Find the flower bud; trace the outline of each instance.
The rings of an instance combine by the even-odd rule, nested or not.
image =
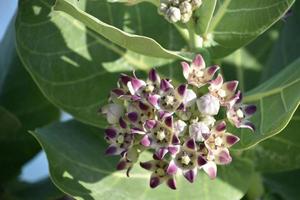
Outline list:
[[[218,99],[210,94],[206,94],[197,100],[197,106],[199,111],[204,115],[214,115],[218,114],[220,107],[220,103]]]
[[[214,117],[207,115],[201,119],[201,123],[202,122],[209,127],[212,127],[215,123],[216,121]]]
[[[192,6],[189,2],[185,1],[180,4],[179,8],[182,14],[183,13],[191,13],[192,11]]]
[[[177,135],[182,136],[184,133],[186,129],[187,125],[184,121],[180,120],[177,120],[174,124],[174,130]]]
[[[202,0],[191,0],[191,4],[193,9],[194,10],[198,8],[202,5]]]
[[[181,22],[183,23],[187,23],[190,19],[192,15],[192,12],[188,13],[185,13],[181,14]]]
[[[189,127],[189,135],[197,141],[201,142],[208,138],[210,133],[210,131],[207,125],[206,125],[202,122],[198,122],[191,124]]]
[[[178,22],[181,18],[181,16],[180,9],[175,7],[169,7],[171,8],[167,9],[165,18],[172,23],[174,23]]]
[[[159,5],[158,12],[161,14],[166,14],[168,7],[168,5],[164,3],[162,3]]]
[[[107,121],[111,124],[119,123],[118,122],[120,117],[123,115],[124,111],[123,107],[121,105],[117,104],[109,104],[105,106],[101,109],[102,113],[106,115]]]

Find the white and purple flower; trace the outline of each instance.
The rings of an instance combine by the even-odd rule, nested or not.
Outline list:
[[[226,131],[226,124],[223,118],[223,110],[225,110],[227,119],[238,128],[248,128],[254,131],[254,126],[249,120],[256,110],[255,106],[242,104],[242,97],[240,91],[237,91],[238,81],[232,81],[224,82],[221,75],[215,76],[219,66],[206,67],[205,63],[201,55],[197,55],[191,64],[182,61],[183,74],[188,82],[175,86],[170,79],[161,78],[154,69],[150,70],[146,81],[140,79],[134,74],[130,76],[122,74],[118,82],[118,87],[111,91],[108,104],[100,110],[105,117],[109,125],[105,130],[105,138],[109,144],[105,152],[106,155],[120,155],[121,159],[117,165],[117,170],[127,170],[128,177],[131,168],[139,161],[139,157],[146,149],[153,153],[153,160],[146,162],[140,162],[141,167],[151,171],[150,187],[154,188],[164,182],[172,189],[176,189],[176,175],[182,175],[191,183],[195,182],[199,170],[204,170],[210,178],[217,178],[217,165],[226,165],[233,161],[229,151],[230,147],[239,141],[238,137]]]

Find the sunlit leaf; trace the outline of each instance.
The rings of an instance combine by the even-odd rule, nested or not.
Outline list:
[[[116,159],[109,157],[103,155],[106,145],[103,139],[103,130],[98,129],[86,126],[74,121],[70,121],[62,124],[56,124],[42,129],[38,129],[32,133],[40,143],[46,152],[50,167],[50,173],[53,181],[63,191],[79,199],[122,199],[127,200],[136,198],[143,199],[154,199],[158,200],[177,199],[209,199],[238,200],[244,195],[249,185],[248,181],[252,173],[252,165],[246,160],[234,159],[232,164],[218,168],[218,178],[215,180],[210,180],[206,174],[200,173],[194,185],[189,183],[183,178],[178,176],[178,188],[175,192],[171,190],[164,185],[156,189],[150,189],[149,184],[149,173],[137,165],[132,169],[130,178],[126,177],[125,172],[115,171]],[[145,161],[152,158],[150,153],[144,152],[140,161]]]

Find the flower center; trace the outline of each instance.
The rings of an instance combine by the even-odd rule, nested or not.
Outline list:
[[[162,130],[157,132],[157,136],[156,136],[159,141],[160,139],[160,141],[164,139],[165,139],[166,135],[164,131]]]
[[[201,70],[195,70],[194,72],[197,77],[200,78],[204,76],[204,72]]]
[[[182,164],[187,165],[189,164],[191,160],[189,156],[188,155],[184,155],[184,157],[183,155],[181,160]]]
[[[124,137],[125,136],[122,135],[118,136],[117,141],[117,143],[122,144],[124,141]]]
[[[168,95],[168,97],[167,95],[165,101],[167,105],[172,105],[174,102],[174,96],[172,96]]]
[[[160,176],[164,176],[165,175],[165,171],[161,168],[158,168],[157,170],[157,174]]]
[[[215,145],[217,146],[221,146],[223,142],[222,138],[221,137],[217,137],[215,140]]]
[[[217,92],[220,97],[223,98],[226,96],[226,91],[222,89],[221,89]]]
[[[237,116],[240,118],[244,118],[244,115],[242,110],[240,109],[239,108],[236,112]]]
[[[148,94],[149,93],[153,92],[155,88],[154,87],[152,84],[150,84],[146,86],[145,90]]]

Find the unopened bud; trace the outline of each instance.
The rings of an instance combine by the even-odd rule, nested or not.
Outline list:
[[[179,21],[181,18],[181,16],[180,9],[175,7],[170,7],[168,10],[167,8],[166,15],[167,20],[171,22],[171,23],[175,23]]]
[[[204,115],[214,115],[218,114],[220,107],[220,103],[218,99],[210,94],[206,94],[197,100],[197,102],[198,110]]]
[[[191,19],[192,13],[192,12],[188,13],[183,13],[181,16],[181,21],[182,23],[186,23]]]
[[[168,7],[168,5],[164,3],[162,3],[159,5],[158,12],[161,14],[166,14]]]
[[[182,14],[183,13],[188,13],[192,12],[192,6],[189,2],[185,1],[181,3],[179,7],[179,8]]]
[[[191,0],[191,4],[193,9],[194,10],[198,8],[202,5],[202,0]]]
[[[202,122],[198,122],[191,124],[189,127],[189,133],[190,137],[194,138],[196,141],[200,141],[201,142],[208,138],[209,137],[210,131],[207,125],[206,125]]]

